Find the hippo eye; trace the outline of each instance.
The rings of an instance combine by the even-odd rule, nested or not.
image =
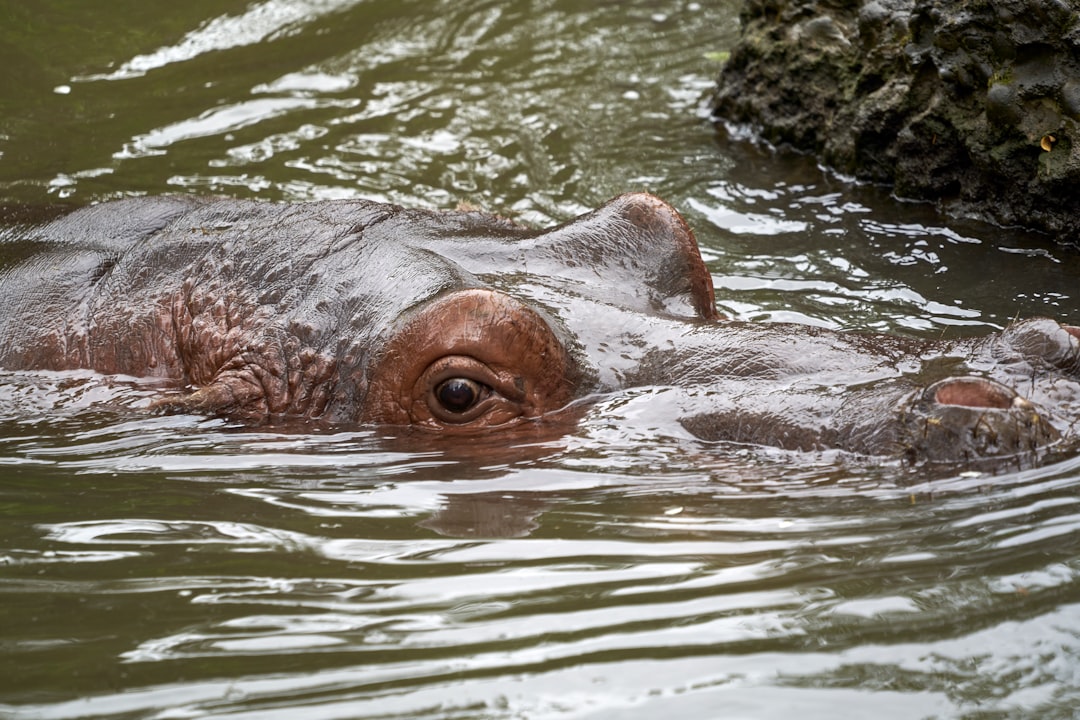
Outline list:
[[[452,413],[463,413],[469,410],[481,399],[484,386],[468,378],[454,377],[441,382],[435,389],[435,397],[443,408]]]

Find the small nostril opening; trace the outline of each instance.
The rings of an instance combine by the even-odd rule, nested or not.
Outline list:
[[[935,388],[932,396],[934,401],[939,404],[977,408],[1000,409],[1008,409],[1012,407],[1017,396],[1006,388],[982,379],[973,378],[944,381]]]
[[[1080,340],[1080,327],[1074,326],[1067,326],[1062,326],[1066,332]]]

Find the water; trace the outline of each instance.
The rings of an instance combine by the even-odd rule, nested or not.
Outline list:
[[[652,718],[671,712],[694,718],[882,717],[1067,718],[1080,704],[1080,459],[1063,457],[1040,468],[998,473],[918,473],[836,457],[710,445],[651,422],[648,408],[663,392],[649,387],[606,399],[558,441],[517,436],[450,445],[403,430],[274,427],[255,430],[192,416],[146,416],[155,389],[144,381],[79,373],[3,373],[0,387],[0,714],[20,718]],[[774,153],[707,123],[704,97],[735,32],[737,4],[672,0],[616,3],[299,0],[86,3],[0,0],[0,202],[42,209],[143,193],[190,192],[289,200],[361,196],[428,208],[470,203],[537,225],[562,221],[625,190],[650,189],[682,209],[699,236],[726,315],[930,337],[987,332],[1020,315],[1080,319],[1078,255],[1037,236],[938,214],[822,173],[811,160]]]

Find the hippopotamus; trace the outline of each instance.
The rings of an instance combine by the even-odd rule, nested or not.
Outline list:
[[[1080,328],[1048,319],[1024,320],[983,338],[931,341],[788,324],[739,322],[718,316],[711,279],[690,227],[672,206],[650,194],[631,192],[564,224],[539,231],[483,211],[410,209],[364,199],[286,204],[188,196],[132,198],[100,203],[11,234],[0,274],[0,368],[24,370],[91,369],[100,373],[159,378],[163,386],[157,411],[205,413],[256,425],[306,419],[323,423],[409,426],[442,434],[489,433],[562,418],[598,398],[636,387],[668,388],[663,409],[684,431],[704,441],[773,446],[794,451],[840,450],[855,455],[931,462],[993,459],[1040,453],[1073,440],[1080,407]]]

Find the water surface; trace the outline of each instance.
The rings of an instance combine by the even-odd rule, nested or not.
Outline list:
[[[1080,460],[1070,457],[993,476],[961,471],[914,473],[885,463],[706,444],[649,418],[664,390],[648,387],[605,399],[562,439],[493,438],[462,447],[396,429],[274,427],[254,430],[194,416],[150,417],[143,411],[155,391],[143,381],[78,373],[0,373],[0,714],[21,718],[653,718],[673,712],[692,718],[882,717],[1067,718],[1080,706]],[[70,0],[0,1],[0,201],[25,215],[130,195],[192,192],[288,201],[360,196],[435,209],[470,203],[538,226],[563,221],[623,191],[651,189],[683,210],[704,248],[723,312],[734,317],[936,337],[989,332],[1022,315],[1080,319],[1078,255],[1042,237],[939,214],[822,173],[811,160],[762,149],[707,122],[707,89],[736,33],[734,2],[498,2],[303,0],[78,3]]]

